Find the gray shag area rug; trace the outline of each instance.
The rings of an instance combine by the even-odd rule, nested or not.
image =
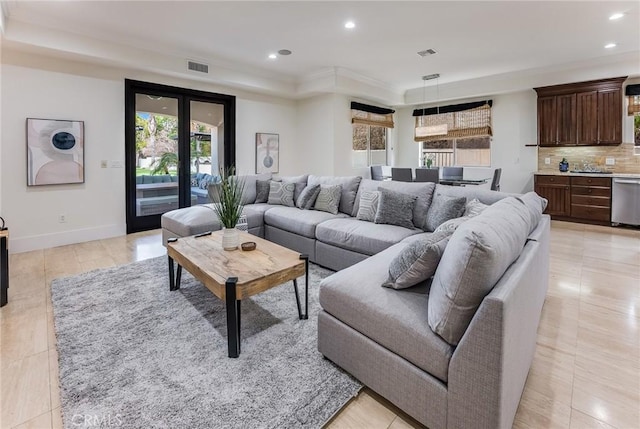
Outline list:
[[[322,356],[317,350],[318,285],[321,279],[329,275],[332,271],[310,265],[309,320],[298,320],[292,281],[242,301],[242,352],[238,359],[227,358],[226,314],[224,303],[184,270],[180,291],[169,292],[166,256],[52,281],[52,294],[59,359],[62,408],[65,427],[186,428],[293,428],[320,427],[362,388],[361,384]],[[304,289],[303,277],[299,282],[300,294]]]

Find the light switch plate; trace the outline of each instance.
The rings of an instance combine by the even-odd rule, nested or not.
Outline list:
[[[549,165],[551,164],[551,160],[550,158],[546,158],[544,159],[545,165]]]
[[[101,160],[100,164],[101,168],[108,168],[108,161],[106,160]]]
[[[615,165],[615,158],[613,157],[607,157],[605,161],[605,164],[608,165]]]

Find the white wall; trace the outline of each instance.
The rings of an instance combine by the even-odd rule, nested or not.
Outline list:
[[[492,115],[493,135],[491,143],[491,168],[465,168],[465,177],[472,178],[491,177],[495,168],[502,168],[501,190],[507,192],[515,192],[520,193],[533,190],[533,173],[537,168],[537,147],[524,147],[528,144],[535,144],[537,140],[536,121],[536,93],[532,90],[484,98],[493,100]],[[413,108],[399,108],[396,112],[397,141],[394,166],[416,168],[419,164],[419,144],[413,140],[414,125]],[[463,103],[476,100],[460,100],[453,104]]]
[[[124,162],[124,77],[229,94],[235,94],[230,90],[197,83],[121,70],[51,59],[42,59],[34,55],[21,54],[16,56],[2,55],[2,65],[0,153],[0,190],[2,215],[11,228],[11,252],[18,252],[121,235],[125,233],[125,172],[123,168],[100,168],[100,160],[116,160]],[[36,187],[26,187],[26,153],[25,121],[27,117],[39,118],[83,120],[85,124],[85,184]],[[294,166],[299,152],[296,146],[295,102],[271,97],[243,93],[236,100],[236,132],[237,168],[242,173],[255,173],[255,132],[275,132],[280,134],[281,155],[280,162],[282,174],[296,174]],[[67,217],[67,223],[58,223],[60,213]]]

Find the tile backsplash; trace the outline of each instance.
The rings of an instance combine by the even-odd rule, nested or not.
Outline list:
[[[632,144],[628,143],[614,146],[548,147],[538,147],[538,170],[544,172],[544,171],[555,172],[559,170],[559,162],[564,158],[568,160],[570,170],[573,170],[576,166],[581,169],[584,161],[588,163],[592,166],[607,171],[611,171],[617,173],[640,173],[640,147],[636,147]],[[605,165],[606,158],[615,158],[615,165]],[[545,164],[545,158],[550,158],[550,165]]]

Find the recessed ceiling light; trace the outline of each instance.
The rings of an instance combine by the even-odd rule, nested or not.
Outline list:
[[[616,20],[621,18],[625,15],[622,13],[614,13],[608,18],[611,20]]]
[[[277,58],[277,55],[272,53],[273,54],[269,54],[268,57],[269,59],[273,59],[272,60]]]
[[[604,46],[606,49],[610,49],[615,47],[618,46],[614,43],[609,43]]]
[[[344,26],[346,27],[344,28],[351,29],[355,28],[355,23],[352,21],[347,21]]]

